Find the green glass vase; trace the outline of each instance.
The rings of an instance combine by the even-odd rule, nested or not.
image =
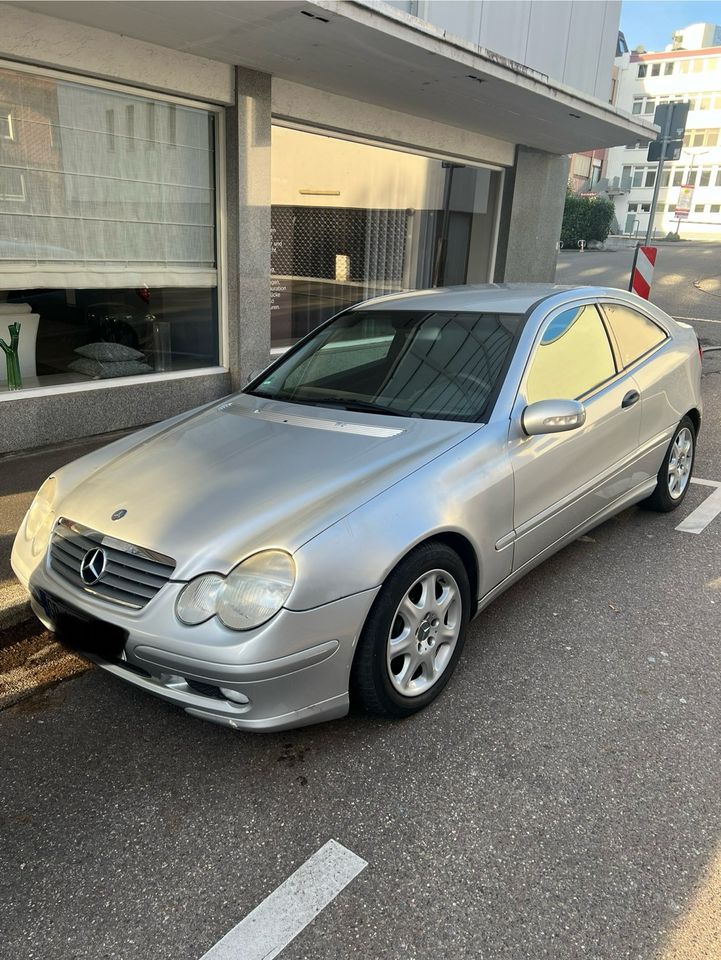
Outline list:
[[[0,339],[0,346],[6,354],[7,382],[9,390],[16,390],[22,388],[22,379],[20,369],[18,350],[20,328],[21,324],[17,322],[8,326],[8,330],[10,334],[10,344],[6,343],[4,339]]]

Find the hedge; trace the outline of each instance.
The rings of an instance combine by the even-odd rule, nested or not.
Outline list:
[[[591,240],[603,242],[608,236],[615,211],[613,202],[609,199],[597,197],[585,197],[574,194],[571,189],[567,190],[560,239],[564,248],[578,248],[578,241],[582,239],[587,241]]]

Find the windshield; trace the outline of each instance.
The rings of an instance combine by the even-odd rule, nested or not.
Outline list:
[[[395,415],[452,420],[476,421],[482,418],[502,372],[522,316],[517,314],[380,310],[353,310],[338,316],[245,392],[257,396],[292,402]]]

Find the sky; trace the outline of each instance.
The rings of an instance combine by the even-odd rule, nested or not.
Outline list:
[[[671,42],[671,33],[676,29],[681,28],[693,23],[706,22],[721,24],[721,0],[693,0],[689,3],[682,0],[623,0],[620,27],[626,38],[630,50],[641,44],[649,51],[663,51],[666,45]]]

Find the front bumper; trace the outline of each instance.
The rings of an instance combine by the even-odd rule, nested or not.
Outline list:
[[[88,619],[124,630],[128,635],[120,657],[81,649],[81,653],[106,671],[141,689],[174,704],[192,715],[241,730],[281,730],[341,717],[348,712],[348,683],[353,654],[365,619],[379,587],[305,611],[282,610],[268,623],[252,631],[234,632],[214,620],[189,628],[175,618],[175,601],[184,584],[169,581],[143,610],[124,609],[66,584],[43,560],[33,562],[17,541],[12,557],[15,573],[31,595],[31,605],[36,615],[51,631],[56,629],[52,598]]]

